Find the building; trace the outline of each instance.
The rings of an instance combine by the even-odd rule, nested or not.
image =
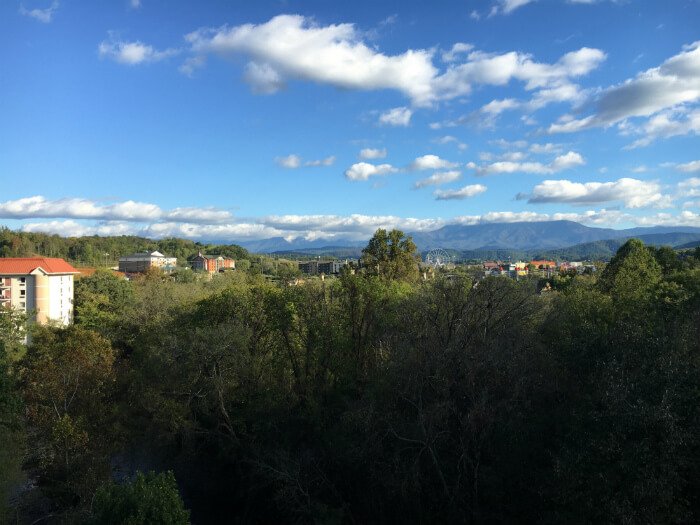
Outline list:
[[[200,252],[191,260],[191,268],[194,270],[199,270],[206,271],[210,273],[215,273],[224,271],[227,269],[235,269],[235,260],[221,256],[209,255],[204,255]]]
[[[319,273],[319,261],[315,260],[303,262],[299,262],[299,269],[302,273],[310,275],[315,275]]]
[[[299,262],[299,269],[302,273],[310,275],[316,275],[320,274],[327,275],[336,275],[340,273],[342,267],[347,265],[348,261],[343,262],[337,261],[328,261],[310,260],[312,261]]]
[[[335,275],[340,273],[342,264],[338,261],[328,261],[324,262],[319,262],[318,267],[318,272],[322,274],[329,275]]]
[[[71,323],[73,318],[74,276],[80,272],[63,259],[35,257],[33,258],[0,258],[0,305],[28,313],[40,324],[55,323],[65,326]]]
[[[169,272],[175,269],[177,261],[175,257],[167,257],[157,251],[149,252],[136,253],[123,257],[119,257],[119,271],[126,273],[141,273],[145,272],[151,268],[158,268],[164,271]]]

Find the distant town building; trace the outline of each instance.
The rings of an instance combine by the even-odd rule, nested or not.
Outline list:
[[[0,258],[0,306],[10,307],[14,309],[34,315],[34,320],[40,324],[55,323],[65,326],[71,323],[73,318],[74,276],[80,272],[64,260],[59,258],[48,258],[34,257],[32,258]]]
[[[544,270],[549,269],[553,269],[557,267],[557,265],[555,261],[542,260],[533,260],[529,263],[532,265],[537,269]]]
[[[203,255],[200,251],[191,261],[191,266],[193,270],[197,270],[206,271],[210,273],[214,273],[221,272],[227,269],[235,269],[235,260],[221,256],[211,255]]]
[[[347,265],[348,261],[341,262],[339,261],[324,261],[313,260],[309,261],[299,262],[299,269],[302,273],[310,275],[316,275],[320,274],[327,275],[335,275],[341,273],[341,268]]]
[[[175,269],[177,261],[175,257],[167,257],[158,251],[150,252],[135,253],[124,257],[119,257],[119,271],[126,273],[142,273],[147,271],[151,268],[158,268],[166,272],[169,272]]]
[[[319,273],[319,261],[315,260],[300,262],[299,265],[299,269],[302,273],[310,275],[315,275]]]

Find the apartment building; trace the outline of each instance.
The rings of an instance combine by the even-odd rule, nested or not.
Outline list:
[[[203,255],[200,251],[191,261],[191,268],[194,270],[199,270],[206,271],[210,273],[215,273],[223,271],[227,269],[235,269],[235,260],[221,256],[211,255]]]
[[[155,267],[167,272],[175,269],[177,263],[177,259],[173,257],[168,257],[157,251],[152,252],[142,252],[133,254],[119,258],[119,271],[126,273],[142,273],[147,271],[151,268]]]
[[[28,313],[40,324],[56,323],[63,326],[71,324],[73,317],[74,276],[80,272],[64,260],[59,258],[48,258],[34,257],[32,258],[0,258],[0,306],[10,307],[17,310]]]

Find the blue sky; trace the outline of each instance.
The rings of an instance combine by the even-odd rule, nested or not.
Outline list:
[[[399,227],[407,231],[430,230],[446,224],[571,219],[591,226],[626,227],[637,225],[700,224],[700,2],[696,0],[512,0],[401,2],[118,0],[100,2],[72,0],[8,0],[0,3],[0,166],[0,222],[13,228],[64,234],[135,234],[229,241],[279,236],[332,239],[369,237],[376,227]]]

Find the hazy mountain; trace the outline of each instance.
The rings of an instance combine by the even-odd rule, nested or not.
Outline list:
[[[653,235],[653,244],[669,244],[673,246],[680,244],[679,238],[688,243],[694,240],[693,234],[700,236],[700,228],[688,227],[657,227],[635,228],[623,230],[590,227],[571,221],[536,222],[492,223],[469,225],[448,225],[436,230],[427,232],[409,232],[421,253],[436,248],[461,251],[476,250],[486,251],[503,250],[550,250],[599,241]],[[287,252],[324,254],[336,252],[343,249],[353,248],[357,251],[366,245],[367,241],[333,239],[332,244],[327,240],[308,241],[300,237],[291,241],[278,237],[256,241],[242,241],[236,243],[253,252],[260,253]],[[673,233],[677,237],[667,237]]]

